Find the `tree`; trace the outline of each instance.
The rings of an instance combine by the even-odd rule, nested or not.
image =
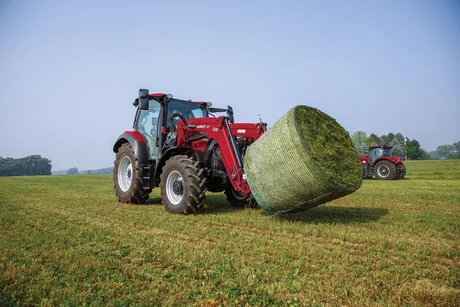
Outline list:
[[[17,159],[13,158],[4,158],[0,157],[0,176],[12,176],[35,175],[51,175],[51,161],[38,155],[33,155],[22,158]]]
[[[459,152],[460,152],[460,141],[452,144],[454,151]]]
[[[382,144],[382,140],[375,134],[373,133],[369,136],[368,140],[368,144],[371,145],[378,145]]]
[[[393,135],[394,134],[390,133],[389,136],[392,135],[392,139],[388,144],[393,147],[392,154],[393,152],[393,156],[396,156],[401,158],[405,158],[405,153],[404,146],[405,140],[404,142],[404,137],[401,133],[397,133]]]
[[[441,157],[441,158],[448,159],[451,155],[453,151],[454,147],[451,145],[439,145],[436,150]]]
[[[457,142],[450,145],[442,145],[438,146],[436,150],[441,157],[445,159],[459,159],[460,157],[460,142]]]
[[[381,143],[385,144],[390,145],[390,144],[393,140],[395,136],[393,133],[389,133],[388,135],[384,135],[380,136]]]
[[[75,175],[79,173],[78,168],[74,167],[67,170],[67,175]]]
[[[45,175],[50,175],[51,173],[51,161],[45,158],[43,158],[39,155],[34,155],[24,158],[26,163],[28,167],[27,168],[26,174],[29,175],[38,175],[36,174]]]
[[[421,151],[420,156],[418,159],[419,160],[430,160],[432,159],[429,153],[425,150],[421,148],[420,151]]]
[[[420,160],[424,157],[428,156],[428,154],[424,156],[424,151],[425,150],[421,149],[420,143],[416,140],[413,140],[407,139],[405,150],[408,159],[416,160]]]
[[[366,143],[367,139],[367,135],[366,132],[362,131],[356,131],[358,132],[354,132],[351,136],[352,141],[357,151],[360,155],[366,155],[368,151],[368,144]]]

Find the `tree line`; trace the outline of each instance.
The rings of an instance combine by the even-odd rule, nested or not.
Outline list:
[[[447,159],[460,159],[460,141],[449,145],[442,145],[438,146],[436,151],[438,155],[442,158]]]
[[[14,176],[37,175],[51,175],[51,170],[52,166],[50,160],[39,155],[32,155],[22,158],[12,158],[8,157],[6,158],[0,157],[0,176]]]
[[[369,152],[369,146],[376,145],[389,145],[393,147],[393,156],[397,156],[404,159],[419,160],[427,160],[435,158],[452,159],[460,159],[460,142],[457,142],[451,145],[442,145],[438,146],[436,151],[429,153],[421,147],[420,143],[417,140],[413,139],[412,140],[400,133],[389,133],[385,135],[378,136],[373,133],[368,136],[366,132],[362,131],[358,131],[351,134],[351,138],[357,150],[360,155],[367,155]]]
[[[75,167],[70,169],[67,172],[68,175],[81,174],[106,174],[113,173],[113,167],[104,168],[92,170],[85,170],[79,171],[78,168]]]
[[[72,167],[67,170],[63,170],[53,171],[53,175],[71,175],[86,174],[90,175],[95,174],[109,174],[113,173],[113,167],[101,168],[102,169],[84,170],[80,170],[76,167]]]

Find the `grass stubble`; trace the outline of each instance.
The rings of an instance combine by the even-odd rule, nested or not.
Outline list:
[[[114,194],[111,176],[92,175],[32,177],[0,177],[0,306],[35,305],[110,305],[169,305],[216,306],[220,305],[281,306],[311,305],[460,306],[460,161],[407,161],[407,179],[396,181],[366,180],[357,192],[302,213],[267,218],[261,210],[232,208],[226,203],[224,194],[208,194],[207,204],[200,214],[188,216],[168,214],[160,203],[159,190],[155,189],[146,205],[129,205],[118,203]]]

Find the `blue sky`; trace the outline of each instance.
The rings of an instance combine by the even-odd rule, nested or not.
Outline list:
[[[423,148],[431,152],[439,145],[460,142],[460,1],[126,1],[26,1],[0,0],[0,156],[18,158],[37,153],[51,160],[54,171],[76,167],[82,170],[113,166],[112,145],[122,132],[131,128],[135,110],[131,104],[140,88],[148,88],[152,92],[172,93],[177,98],[210,101],[216,106],[233,105],[236,121],[249,122],[258,121],[257,113],[270,125],[295,105],[308,105],[318,108],[333,117],[350,133],[360,130],[380,135],[401,132],[411,139],[417,139]]]

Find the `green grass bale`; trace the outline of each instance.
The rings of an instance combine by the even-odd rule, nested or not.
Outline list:
[[[248,182],[253,192],[254,197],[267,214],[271,215],[303,211],[344,196],[357,190],[362,184],[361,168],[358,155],[353,145],[348,132],[331,117],[315,108],[304,106],[296,106],[290,110],[283,116],[253,144],[249,148],[244,158],[244,164]]]

